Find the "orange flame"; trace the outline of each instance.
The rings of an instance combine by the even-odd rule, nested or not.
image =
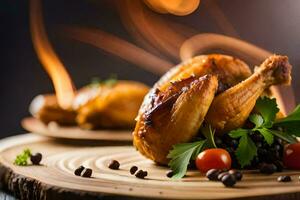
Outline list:
[[[195,11],[198,7],[200,3],[200,0],[144,0],[144,1],[148,6],[148,7],[157,12],[165,14],[168,13],[180,16],[182,16],[190,14]]]
[[[112,54],[146,69],[147,70],[157,74],[162,74],[171,68],[174,64],[154,55],[135,45],[120,38],[105,32],[99,29],[88,28],[80,27],[64,27],[62,33],[62,34],[79,41],[92,45]]]
[[[58,102],[61,107],[65,109],[70,108],[75,95],[75,91],[74,90],[72,81],[68,73],[64,67],[62,63],[54,51],[48,39],[43,23],[42,13],[41,6],[41,0],[30,0],[30,26],[33,43],[34,47],[39,58],[45,69],[51,78],[53,82],[57,97]]]
[[[138,43],[140,44],[146,49],[157,55],[157,52],[153,51],[153,49],[157,51],[157,50],[168,58],[175,61],[179,61],[179,49],[183,42],[189,37],[195,34],[195,31],[188,27],[184,25],[176,23],[170,20],[163,18],[157,14],[152,12],[146,7],[143,4],[140,0],[122,0],[117,4],[120,17],[128,31],[136,38]]]

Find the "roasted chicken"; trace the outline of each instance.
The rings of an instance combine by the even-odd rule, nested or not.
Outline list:
[[[216,92],[221,92],[228,87],[234,86],[251,75],[251,72],[247,64],[240,60],[229,56],[214,54],[210,55],[205,55],[196,57],[172,69],[159,80],[145,98],[139,113],[134,133],[134,144],[139,151],[147,157],[161,164],[166,164],[167,160],[166,156],[173,145],[182,142],[186,142],[192,139],[197,133],[214,97]]]
[[[72,108],[68,109],[62,109],[59,105],[55,96],[56,95],[39,95],[33,100],[30,106],[30,111],[33,115],[35,117],[39,119],[46,124],[52,121],[56,122],[61,125],[74,125],[78,124],[80,127],[88,129],[105,128],[126,128],[133,127],[135,122],[134,121],[144,97],[149,90],[147,86],[141,83],[132,81],[118,81],[113,84],[95,84],[87,86],[79,90],[74,100]]]
[[[160,164],[168,164],[167,155],[173,145],[190,141],[196,136],[203,121],[205,121],[213,126],[220,134],[242,126],[252,110],[258,97],[271,85],[290,83],[290,77],[291,67],[286,56],[273,56],[269,58],[251,75],[250,69],[243,61],[229,56],[213,54],[214,55],[200,56],[196,57],[172,69],[159,80],[145,98],[138,115],[135,129],[133,133],[135,146],[142,154]]]
[[[144,97],[150,89],[144,84],[132,81],[119,81],[113,85],[101,85],[95,89],[97,90],[91,93],[92,89],[84,89],[81,94],[75,99],[75,103],[74,108],[77,110],[78,114],[76,119],[79,126],[86,129],[107,128],[129,128],[134,126],[135,122],[134,120],[137,114]],[[86,99],[82,96],[91,97]]]

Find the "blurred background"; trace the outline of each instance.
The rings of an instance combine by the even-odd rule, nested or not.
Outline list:
[[[131,79],[143,82],[151,86],[159,77],[162,70],[154,70],[155,66],[139,64],[140,54],[136,53],[130,61],[115,55],[124,53],[127,47],[116,49],[117,53],[110,53],[107,49],[111,48],[109,41],[104,50],[78,40],[73,38],[72,31],[69,33],[63,28],[68,27],[88,27],[102,31],[137,47],[138,51],[144,50],[168,65],[178,64],[180,60],[174,51],[181,42],[176,40],[173,45],[161,43],[155,36],[168,38],[173,37],[165,29],[174,27],[186,38],[199,33],[217,33],[242,39],[272,52],[288,55],[293,66],[293,86],[296,98],[296,103],[300,103],[300,82],[299,78],[300,72],[299,66],[300,32],[300,1],[288,0],[283,1],[277,0],[259,0],[245,1],[233,0],[229,1],[219,0],[202,0],[198,8],[191,14],[183,16],[178,16],[170,14],[160,14],[151,10],[143,3],[139,3],[148,14],[145,19],[151,21],[153,13],[155,20],[168,20],[166,22],[154,27],[156,35],[150,40],[144,36],[154,32],[146,27],[143,34],[137,31],[126,17],[130,16],[133,19],[141,20],[137,12],[133,12],[134,6],[127,4],[127,11],[123,0],[110,1],[100,0],[70,0],[66,1],[52,0],[44,0],[42,6],[44,20],[49,39],[56,53],[67,69],[77,88],[89,83],[92,77],[106,78],[115,73],[119,79]],[[29,115],[28,107],[32,99],[38,94],[54,92],[51,80],[43,68],[37,56],[32,43],[29,18],[29,2],[17,0],[0,0],[1,63],[0,84],[1,89],[0,110],[0,138],[25,132],[20,125],[20,120]],[[140,26],[145,26],[142,21]]]

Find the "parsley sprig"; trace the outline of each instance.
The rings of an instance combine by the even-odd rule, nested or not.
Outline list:
[[[109,87],[115,86],[114,85],[117,83],[118,79],[117,81],[117,76],[113,74],[114,75],[111,75],[108,79],[104,79],[104,80],[97,77],[93,77],[91,80],[90,84],[88,85],[91,87],[99,87],[101,85],[105,85]]]
[[[204,139],[189,143],[183,143],[174,145],[172,150],[169,153],[167,157],[168,158],[170,159],[169,166],[172,170],[174,174],[172,177],[174,179],[179,179],[183,177],[186,173],[189,164],[191,160],[195,160],[198,154],[205,149],[210,148],[216,148],[216,146],[214,140],[214,130],[212,130],[211,126],[207,125],[201,128],[201,131],[203,135],[204,135],[206,139]]]
[[[30,149],[24,149],[22,153],[17,155],[15,160],[14,163],[16,165],[20,166],[24,166],[28,165],[28,160],[32,154],[31,153]]]
[[[276,115],[279,111],[275,98],[269,99],[271,98],[263,97],[257,100],[254,110],[258,113],[249,116],[249,120],[254,124],[254,128],[250,129],[239,129],[231,131],[229,134],[232,138],[239,138],[239,144],[237,149],[235,153],[238,160],[242,168],[243,167],[251,163],[252,159],[257,155],[257,148],[249,135],[256,134],[261,134],[268,145],[272,145],[274,141],[274,135],[284,140],[289,143],[295,143],[296,141],[295,135],[300,136],[300,107],[298,106],[293,113],[282,119],[275,121]]]
[[[173,150],[171,150],[167,157],[171,159],[168,165],[169,165],[172,170],[174,174],[172,177],[173,179],[177,179],[181,178],[186,174],[187,168],[189,164],[191,159],[195,160],[197,155],[198,155],[204,146],[206,140],[195,141],[197,142],[187,143],[183,143],[175,145],[174,144]]]

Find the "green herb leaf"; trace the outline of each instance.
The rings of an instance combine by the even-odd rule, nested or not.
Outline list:
[[[262,126],[264,122],[264,120],[262,116],[257,114],[253,114],[249,116],[249,120],[253,123],[255,124],[255,129],[256,129]]]
[[[233,130],[229,132],[229,136],[233,138],[239,138],[243,136],[248,134],[249,130],[245,129],[240,129],[242,128],[234,130]]]
[[[300,105],[298,105],[294,110],[294,111],[287,116],[287,117],[276,120],[275,124],[276,123],[277,124],[286,122],[295,121],[300,121]]]
[[[98,77],[93,77],[90,82],[90,86],[98,86],[101,82],[102,80]]]
[[[286,142],[293,144],[291,143],[296,143],[298,142],[296,138],[292,136],[292,135],[285,132],[274,130],[269,130],[269,132],[278,137],[286,141],[288,141]]]
[[[237,160],[238,160],[242,168],[247,165],[251,163],[252,159],[257,155],[257,150],[256,146],[252,140],[248,135],[250,131],[251,130],[243,129],[236,129],[238,130],[234,130],[229,133],[229,136],[233,138],[240,138],[238,147],[235,152]]]
[[[206,147],[209,148],[217,148],[216,144],[215,143],[214,138],[215,130],[212,130],[212,127],[209,125],[204,125],[201,129],[201,133],[204,135],[207,140],[206,141]]]
[[[240,138],[238,147],[236,151],[236,156],[238,160],[242,167],[243,167],[251,163],[251,161],[257,154],[257,148],[252,140],[249,135],[259,132],[263,137],[266,142],[270,145],[272,145],[274,141],[274,135],[290,143],[298,142],[294,136],[300,136],[300,105],[289,115],[285,118],[278,120],[275,123],[274,121],[279,110],[276,103],[276,99],[271,99],[267,97],[263,97],[258,99],[255,106],[255,110],[260,114],[253,114],[249,116],[249,120],[256,126],[252,129],[237,129],[230,132],[229,135],[233,138]],[[274,129],[279,127],[283,129],[283,131],[275,130]]]
[[[89,85],[91,87],[99,87],[101,85],[105,85],[109,87],[110,87],[114,86],[117,82],[117,77],[116,75],[112,75],[107,79],[103,80],[97,77],[93,77]]]
[[[273,124],[278,127],[282,127],[285,128],[288,133],[299,137],[300,135],[300,105],[298,105],[291,114],[290,113],[287,117],[276,120],[277,121]]]
[[[28,165],[28,159],[31,155],[31,153],[30,149],[24,149],[22,153],[16,156],[16,158],[14,162],[15,165],[24,166]]]
[[[206,140],[200,140],[202,141],[198,141],[191,143],[185,143],[174,145],[172,150],[168,154],[167,158],[171,159],[168,165],[169,165],[173,172],[174,172],[173,179],[179,179],[183,177],[186,174],[187,168],[189,164],[191,159],[195,159],[203,147]]]
[[[293,121],[294,122],[285,123],[280,125],[280,127],[284,128],[284,132],[286,132],[288,134],[293,135],[299,137],[300,137],[300,120],[299,122]]]
[[[261,97],[263,98],[259,98],[256,102],[255,108],[262,116],[264,120],[264,127],[269,128],[271,128],[275,119],[276,115],[279,110],[279,109],[277,106],[276,99],[274,98],[271,99],[266,97]]]
[[[244,134],[244,135],[240,137],[239,144],[235,154],[242,168],[247,165],[251,163],[252,159],[257,155],[257,149],[255,144],[252,140],[248,135],[249,134]]]
[[[274,141],[274,137],[272,133],[269,129],[265,128],[260,128],[262,129],[257,129],[257,131],[259,131],[263,136],[265,140],[268,144],[268,145],[272,145]]]
[[[113,79],[111,78],[106,80],[103,82],[106,86],[107,86],[111,87],[115,85],[117,83],[117,79]]]

